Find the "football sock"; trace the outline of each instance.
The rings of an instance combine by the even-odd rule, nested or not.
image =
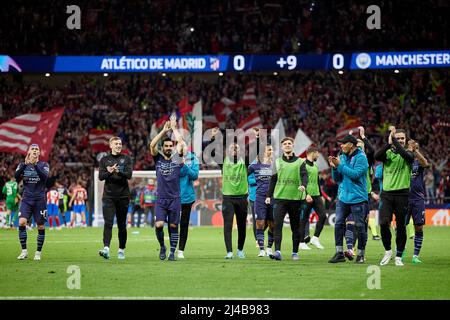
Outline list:
[[[45,240],[45,229],[41,230],[38,230],[37,243],[37,251],[41,251]]]
[[[423,231],[417,231],[415,232],[414,243],[414,255],[418,256],[420,252],[422,246],[423,240]]]
[[[26,226],[19,226],[19,241],[20,239],[21,246],[23,250],[27,249],[27,235]]]
[[[164,234],[163,227],[159,227],[161,228],[155,228],[156,235],[160,245],[162,248],[164,245]]]

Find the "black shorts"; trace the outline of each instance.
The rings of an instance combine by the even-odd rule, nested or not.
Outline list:
[[[60,213],[63,214],[65,213],[65,209],[64,211],[65,207],[63,202],[62,204],[61,201],[58,206]]]
[[[379,221],[380,225],[386,224],[390,224],[393,218],[393,214],[395,214],[396,222],[397,226],[402,224],[406,226],[406,219],[408,211],[408,205],[409,195],[394,195],[386,192],[382,192],[381,197],[381,205],[379,217]]]

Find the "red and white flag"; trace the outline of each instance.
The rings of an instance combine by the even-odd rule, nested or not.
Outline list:
[[[169,120],[169,116],[167,115],[166,115],[161,118],[153,123],[151,127],[151,131],[150,136],[152,140],[162,129],[165,123],[165,122]]]
[[[253,86],[248,86],[246,90],[241,101],[239,103],[240,106],[256,107],[257,104],[255,92],[255,87]]]
[[[244,130],[245,134],[250,136],[249,141],[250,143],[254,141],[254,136],[250,133],[252,129],[252,128],[257,127],[261,128],[262,126],[261,120],[259,116],[259,112],[255,111],[246,118],[243,120],[238,124],[238,128]]]
[[[212,128],[220,126],[217,120],[215,115],[210,115],[206,116],[203,116],[204,126],[207,128]]]
[[[113,134],[112,130],[106,130],[90,129],[89,134],[89,142],[91,146],[93,152],[106,152],[110,149],[109,146],[109,140],[113,135]]]
[[[189,120],[192,116],[193,106],[189,104],[189,100],[187,96],[178,102],[177,107],[178,105],[177,116],[178,120],[179,128],[182,128],[187,131],[194,131],[189,129]]]
[[[25,114],[4,122],[0,124],[0,151],[12,153],[18,153],[26,155],[29,147],[32,144],[38,144],[40,148],[40,158],[44,161],[48,161],[52,146],[54,137],[56,133],[59,123],[64,111],[64,108],[57,108],[47,112]]]
[[[216,119],[217,122],[220,128],[224,129],[226,125],[226,120],[228,116],[232,113],[234,108],[237,104],[235,102],[229,99],[224,97],[218,102],[214,104],[213,108]]]
[[[337,130],[336,139],[339,140],[348,135],[350,131],[353,131],[353,135],[357,135],[359,134],[359,130],[358,128],[361,124],[360,119],[352,116],[347,116],[343,127],[342,127]]]
[[[243,120],[238,124],[238,128],[242,129],[245,131],[246,131],[254,127],[261,127],[262,125],[261,120],[259,116],[259,112],[257,111],[255,111],[246,118]]]

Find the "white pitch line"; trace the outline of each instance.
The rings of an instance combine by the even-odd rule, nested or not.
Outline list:
[[[103,241],[96,239],[98,240],[85,240],[67,241],[63,241],[55,240],[57,241],[47,240],[45,242],[46,244],[51,243],[91,243],[96,242],[100,243]],[[155,239],[147,238],[149,239],[128,239],[127,242],[132,242],[151,241],[155,241]],[[0,242],[17,242],[17,240],[0,240]]]
[[[0,300],[268,300],[266,301],[275,300],[341,300],[339,299],[322,299],[300,298],[273,298],[251,297],[162,297],[154,296],[156,297],[146,296],[127,297],[121,296],[4,296],[0,296]]]

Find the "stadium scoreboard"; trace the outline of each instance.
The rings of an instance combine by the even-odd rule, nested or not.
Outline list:
[[[231,55],[160,56],[14,56],[0,55],[0,72],[21,72],[84,73],[148,72],[284,72],[306,70],[363,70],[386,69],[442,68],[450,67],[450,51],[423,51],[421,52],[371,52],[316,54],[250,55],[241,54]]]

